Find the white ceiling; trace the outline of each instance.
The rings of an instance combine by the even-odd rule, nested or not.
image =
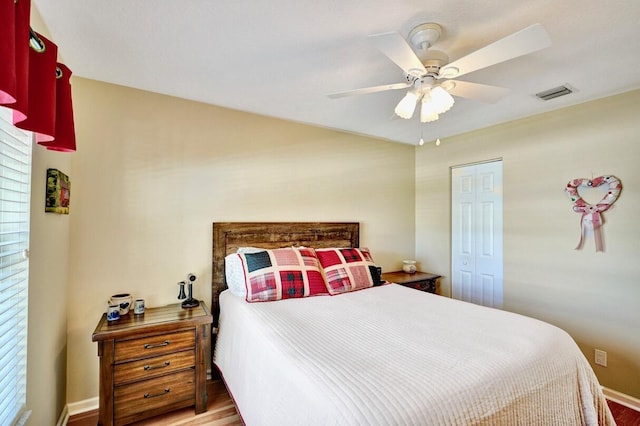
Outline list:
[[[107,0],[33,0],[59,49],[66,65],[78,76],[260,114],[410,144],[417,144],[421,126],[417,114],[408,121],[393,116],[393,108],[406,91],[400,90],[336,99],[327,98],[328,93],[403,81],[403,71],[371,45],[366,36],[395,30],[404,36],[416,25],[434,21],[443,27],[443,35],[434,47],[447,53],[451,61],[537,22],[544,25],[553,43],[550,48],[459,77],[463,80],[511,88],[510,95],[491,105],[456,97],[456,105],[436,122],[423,124],[424,140],[433,140],[635,89],[640,88],[640,0],[609,1],[579,0],[429,0],[357,0]],[[570,95],[545,102],[536,99],[535,93],[567,83],[577,91]]]

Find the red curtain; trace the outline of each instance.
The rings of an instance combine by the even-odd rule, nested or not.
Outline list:
[[[4,105],[14,103],[17,96],[16,91],[17,81],[16,83],[15,54],[16,47],[15,38],[15,12],[16,6],[10,1],[6,0],[2,0],[0,4],[0,27],[5,28],[7,33],[0,40],[0,61],[3,65],[0,68],[0,104]],[[9,66],[4,65],[9,63]]]
[[[0,105],[13,109],[13,122],[17,127],[34,132],[36,141],[51,150],[71,152],[76,150],[76,146],[70,80],[71,72],[68,67],[57,62],[57,45],[31,29],[29,24],[30,8],[30,0],[0,0]]]
[[[56,73],[57,45],[37,33],[34,33],[38,43],[42,43],[44,47],[42,51],[36,51],[32,46],[29,50],[28,85],[28,93],[26,97],[18,99],[17,104],[27,104],[27,116],[23,121],[15,111],[13,121],[15,126],[35,133],[37,142],[52,141],[55,133],[56,99]]]
[[[56,109],[55,132],[55,140],[51,142],[42,142],[41,145],[45,146],[50,150],[66,152],[71,152],[76,151],[75,132],[72,103],[72,97],[70,79],[72,73],[70,69],[63,64],[58,63],[56,73]]]
[[[10,106],[22,119],[26,118],[27,110],[27,102],[18,103],[18,99],[26,99],[28,88],[29,34],[30,0],[20,0],[16,2],[9,0],[0,0],[1,4],[0,9],[0,61],[0,105]]]

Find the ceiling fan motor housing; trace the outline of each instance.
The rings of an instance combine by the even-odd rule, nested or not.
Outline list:
[[[442,34],[442,28],[439,24],[433,23],[423,23],[413,28],[408,35],[409,42],[413,48],[416,55],[420,60],[426,69],[426,73],[418,76],[418,79],[427,76],[439,77],[440,68],[444,66],[449,62],[449,58],[447,54],[441,51],[430,49],[440,38]]]
[[[422,61],[426,72],[422,73],[423,72],[412,74],[406,74],[405,77],[408,82],[413,83],[419,80],[424,80],[428,78],[430,81],[434,81],[440,77],[440,72],[441,68],[445,66],[448,62],[448,58],[443,59],[429,59]]]

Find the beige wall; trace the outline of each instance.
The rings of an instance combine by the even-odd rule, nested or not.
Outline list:
[[[98,396],[98,357],[90,336],[111,294],[125,291],[146,299],[148,307],[177,302],[178,282],[190,271],[198,276],[194,291],[199,298],[210,301],[212,241],[212,221],[359,221],[361,225],[361,245],[370,247],[376,260],[386,270],[400,267],[401,259],[414,255],[414,147],[355,136],[83,79],[75,78],[73,84],[78,150],[73,159],[68,330],[68,368],[67,401],[74,402]]]
[[[70,165],[73,154],[52,152],[38,145],[33,147],[32,170],[32,192],[31,201],[29,293],[27,381],[27,408],[32,410],[29,425],[55,425],[66,404],[67,336],[67,284],[70,216],[44,213],[44,203],[47,168],[56,168],[73,177]],[[50,36],[36,9],[32,4],[31,26],[38,32],[50,38]]]
[[[66,403],[67,375],[67,286],[69,250],[69,216],[44,212],[44,199],[47,169],[54,168],[71,175],[71,155],[50,152],[40,146],[34,146],[31,179],[31,229],[29,265],[29,326],[27,348],[27,406],[32,412],[29,424],[36,425],[55,424]]]
[[[637,255],[640,251],[640,173],[639,169],[640,151],[640,90],[443,140],[440,148],[431,144],[416,152],[416,256],[427,269],[446,275],[442,285],[448,293],[450,286],[450,167],[495,158],[503,158],[504,186],[504,308],[544,320],[563,328],[574,337],[591,363],[602,385],[640,399],[640,287]],[[604,213],[604,238],[606,246],[604,253],[596,253],[593,239],[588,239],[582,250],[574,250],[579,238],[579,215],[571,210],[571,203],[564,193],[564,187],[571,179],[604,175],[613,174],[622,181],[623,191],[612,209]],[[593,365],[595,347],[608,352],[608,368]]]
[[[73,301],[72,297],[68,298],[67,288],[70,216],[44,212],[44,203],[47,168],[56,168],[72,176],[70,165],[71,155],[48,151],[40,146],[33,146],[30,242],[29,294],[27,381],[27,408],[33,410],[28,424],[35,425],[53,425],[59,417],[66,403],[67,339],[67,308]]]
[[[445,140],[439,149],[429,145],[418,150],[414,164],[414,147],[345,134],[76,78],[72,79],[79,152],[61,155],[34,146],[30,276],[29,343],[27,405],[34,410],[29,424],[54,424],[66,402],[77,402],[98,395],[98,357],[90,336],[110,294],[129,290],[152,306],[176,302],[177,283],[187,271],[199,275],[195,295],[209,301],[211,272],[211,221],[252,220],[358,220],[362,226],[361,244],[369,246],[384,270],[397,269],[401,258],[416,256],[425,269],[443,274],[445,293],[449,287],[449,166],[499,157],[504,159],[505,189],[505,308],[546,320],[569,331],[592,362],[594,346],[608,351],[610,367],[593,366],[603,385],[639,398],[640,356],[637,267],[632,256],[639,251],[640,229],[634,222],[640,204],[637,139],[640,92],[635,92]],[[562,190],[568,179],[592,175],[617,174],[625,187],[615,207],[605,214],[606,253],[595,253],[591,239],[582,251],[573,250],[578,238],[578,217]],[[43,214],[44,174],[49,166],[69,173],[72,183],[71,216]],[[36,30],[47,33],[37,16],[31,22]]]

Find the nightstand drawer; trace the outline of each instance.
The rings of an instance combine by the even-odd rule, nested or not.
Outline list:
[[[116,386],[124,383],[147,379],[195,366],[195,354],[194,350],[180,351],[182,352],[173,353],[151,358],[120,364],[114,366],[114,382]]]
[[[387,272],[382,274],[382,279],[386,281],[402,285],[414,289],[440,295],[439,283],[440,275],[419,271],[414,272],[416,273],[408,273],[401,271],[396,271],[392,272]]]
[[[152,336],[136,339],[116,341],[114,358],[115,362],[119,362],[150,357],[169,353],[183,350],[195,347],[195,335],[193,330],[178,332]]]
[[[419,290],[424,291],[431,293],[436,293],[436,280],[425,280],[423,281],[419,281],[403,283],[401,285]]]
[[[186,405],[193,404],[195,375],[194,370],[188,370],[182,372],[126,385],[115,387],[114,391],[115,419],[117,424],[126,418],[130,417],[135,418],[136,414],[185,401],[190,402]]]

